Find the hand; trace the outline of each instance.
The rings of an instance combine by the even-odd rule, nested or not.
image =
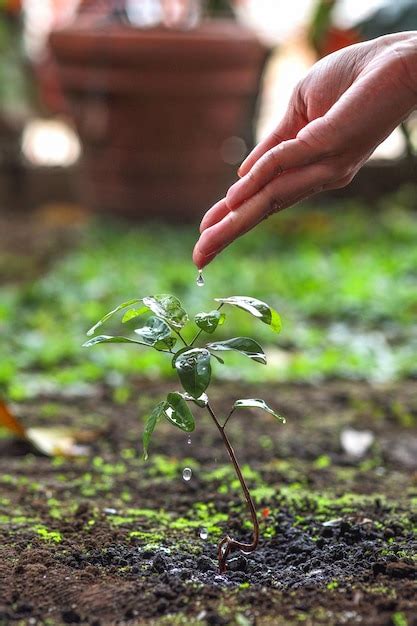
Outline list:
[[[225,198],[216,203],[205,215],[200,226],[200,237],[194,249],[193,260],[198,268],[204,267],[225,247],[269,216],[323,190],[343,187],[349,183],[374,150],[417,105],[417,33],[401,33],[350,46],[326,57],[314,65],[295,90],[285,115],[273,132],[256,147],[239,168],[240,180],[230,187]]]

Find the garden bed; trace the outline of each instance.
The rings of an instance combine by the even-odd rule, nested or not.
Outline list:
[[[246,395],[264,397],[288,418],[284,427],[265,414],[235,415],[229,431],[260,512],[262,541],[257,553],[247,556],[236,554],[226,575],[217,574],[216,543],[226,530],[243,539],[250,538],[248,515],[213,426],[202,412],[190,445],[187,436],[162,425],[153,442],[148,463],[141,460],[139,419],[173,384],[138,382],[134,385],[138,400],[115,404],[107,387],[97,388],[94,395],[84,399],[44,397],[16,407],[26,423],[42,425],[74,425],[101,431],[86,459],[71,460],[42,458],[22,442],[0,439],[0,546],[0,623],[38,624],[84,623],[95,624],[198,624],[219,625],[364,624],[374,626],[416,624],[417,604],[417,400],[414,381],[374,387],[364,383],[331,382],[321,385],[215,386],[211,402],[225,412],[233,399]],[[340,434],[345,426],[373,431],[374,445],[361,459],[350,456],[341,448]],[[182,480],[182,469],[187,466],[194,470],[190,482]]]

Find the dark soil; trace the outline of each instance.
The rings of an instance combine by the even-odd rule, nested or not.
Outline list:
[[[215,387],[211,401],[222,414],[237,397],[263,397],[289,419],[286,426],[252,410],[232,417],[229,434],[243,465],[258,507],[262,533],[261,545],[254,555],[233,554],[227,574],[219,575],[216,562],[216,543],[226,532],[240,539],[250,539],[249,517],[213,425],[202,410],[190,446],[185,435],[164,423],[155,434],[148,463],[141,461],[140,438],[142,425],[138,418],[167,393],[167,384],[137,383],[139,401],[115,406],[105,388],[83,402],[55,397],[16,407],[24,422],[31,425],[75,425],[101,430],[88,458],[68,460],[44,458],[24,443],[0,438],[0,624],[195,624],[220,625],[365,624],[369,626],[417,626],[417,385],[411,382],[377,388],[358,383],[327,383],[322,386]],[[340,432],[347,425],[357,429],[370,429],[375,437],[374,444],[362,458],[350,457],[340,446]],[[182,469],[187,465],[194,470],[190,482],[182,481]],[[200,538],[201,527],[208,529],[208,539]]]

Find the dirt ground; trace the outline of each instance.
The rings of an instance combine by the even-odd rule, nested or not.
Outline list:
[[[83,399],[48,397],[15,407],[24,422],[34,425],[75,425],[101,431],[87,458],[67,460],[42,457],[23,442],[0,438],[0,624],[61,624],[214,625],[260,626],[305,624],[387,626],[417,626],[417,397],[415,381],[376,387],[354,382],[329,382],[322,385],[277,385],[262,388],[229,384],[215,387],[210,398],[221,414],[239,397],[263,397],[288,418],[286,426],[253,410],[232,417],[229,433],[257,504],[262,532],[261,546],[254,555],[235,554],[225,575],[217,573],[216,544],[226,532],[238,538],[250,539],[249,517],[214,427],[202,409],[198,411],[198,426],[191,440],[168,424],[161,424],[152,441],[148,463],[141,459],[142,416],[173,386],[139,381],[132,401],[115,405],[106,387]],[[340,433],[348,426],[358,430],[370,429],[375,439],[371,447],[360,459],[348,454],[341,445]],[[191,481],[181,479],[184,467],[192,468]]]

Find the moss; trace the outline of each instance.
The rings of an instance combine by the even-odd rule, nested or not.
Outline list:
[[[61,543],[63,538],[59,531],[48,530],[45,526],[39,526],[35,528],[36,532],[41,539],[48,542]]]
[[[393,626],[408,626],[408,621],[406,615],[402,612],[395,612],[391,617],[392,622]]]
[[[313,462],[313,467],[318,470],[325,469],[331,466],[332,462],[331,458],[328,455],[324,454],[315,459],[314,464]]]
[[[164,536],[161,534],[153,532],[139,531],[131,531],[128,535],[130,539],[138,539],[150,542],[154,542],[156,544],[161,541],[163,540]]]
[[[326,588],[330,591],[336,590],[339,586],[339,582],[336,580],[331,580],[326,586]]]

